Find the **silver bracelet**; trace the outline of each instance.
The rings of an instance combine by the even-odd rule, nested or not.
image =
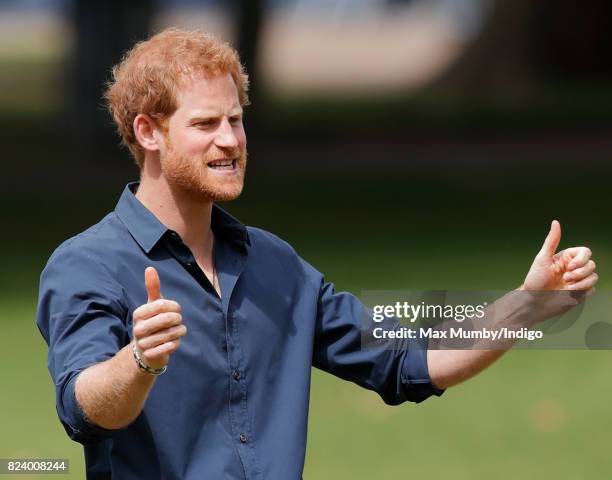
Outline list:
[[[167,371],[167,365],[166,365],[158,369],[154,369],[144,363],[137,350],[136,344],[134,342],[133,347],[133,354],[139,368],[143,371],[150,374],[157,376],[161,375]]]

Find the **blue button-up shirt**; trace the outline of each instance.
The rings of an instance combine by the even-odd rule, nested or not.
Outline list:
[[[57,413],[70,438],[84,444],[87,478],[92,479],[299,479],[304,466],[311,365],[377,392],[387,404],[398,404],[407,400],[418,402],[441,392],[430,383],[424,345],[415,344],[402,349],[361,349],[361,327],[366,309],[352,294],[335,292],[333,285],[324,281],[323,275],[297,255],[292,247],[271,233],[245,226],[215,205],[210,223],[215,237],[214,259],[222,293],[219,297],[178,235],[163,225],[134,195],[137,184],[128,184],[114,211],[97,224],[61,245],[53,254],[41,276],[37,324],[49,347],[48,366],[55,385]],[[88,422],[75,398],[75,381],[79,372],[114,355],[132,340],[132,312],[147,300],[142,272],[152,264],[159,272],[164,297],[180,302],[187,331],[165,374],[158,377],[138,418],[126,428],[110,431]]]

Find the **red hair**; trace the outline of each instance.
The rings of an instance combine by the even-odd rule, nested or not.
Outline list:
[[[141,168],[144,160],[144,151],[136,139],[133,129],[133,123],[136,116],[142,112],[162,123],[178,109],[176,93],[179,87],[195,75],[201,75],[206,78],[230,73],[237,88],[241,106],[248,105],[248,76],[240,62],[239,56],[235,49],[211,35],[198,31],[186,31],[172,28],[164,30],[145,41],[139,42],[125,54],[121,62],[112,69],[112,80],[107,87],[105,98],[108,108],[112,115],[123,143],[130,151]]]

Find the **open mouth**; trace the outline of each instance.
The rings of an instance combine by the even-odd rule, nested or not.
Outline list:
[[[221,159],[213,161],[207,164],[207,167],[216,170],[234,170],[236,167],[237,159],[235,158],[233,159]]]

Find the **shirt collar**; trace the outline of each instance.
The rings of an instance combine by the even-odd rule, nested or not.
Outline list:
[[[156,216],[134,196],[140,182],[132,182],[126,186],[115,208],[115,212],[147,255],[169,229],[158,220]],[[213,203],[211,218],[211,227],[214,233],[233,243],[246,248],[250,241],[247,229],[242,223]]]

